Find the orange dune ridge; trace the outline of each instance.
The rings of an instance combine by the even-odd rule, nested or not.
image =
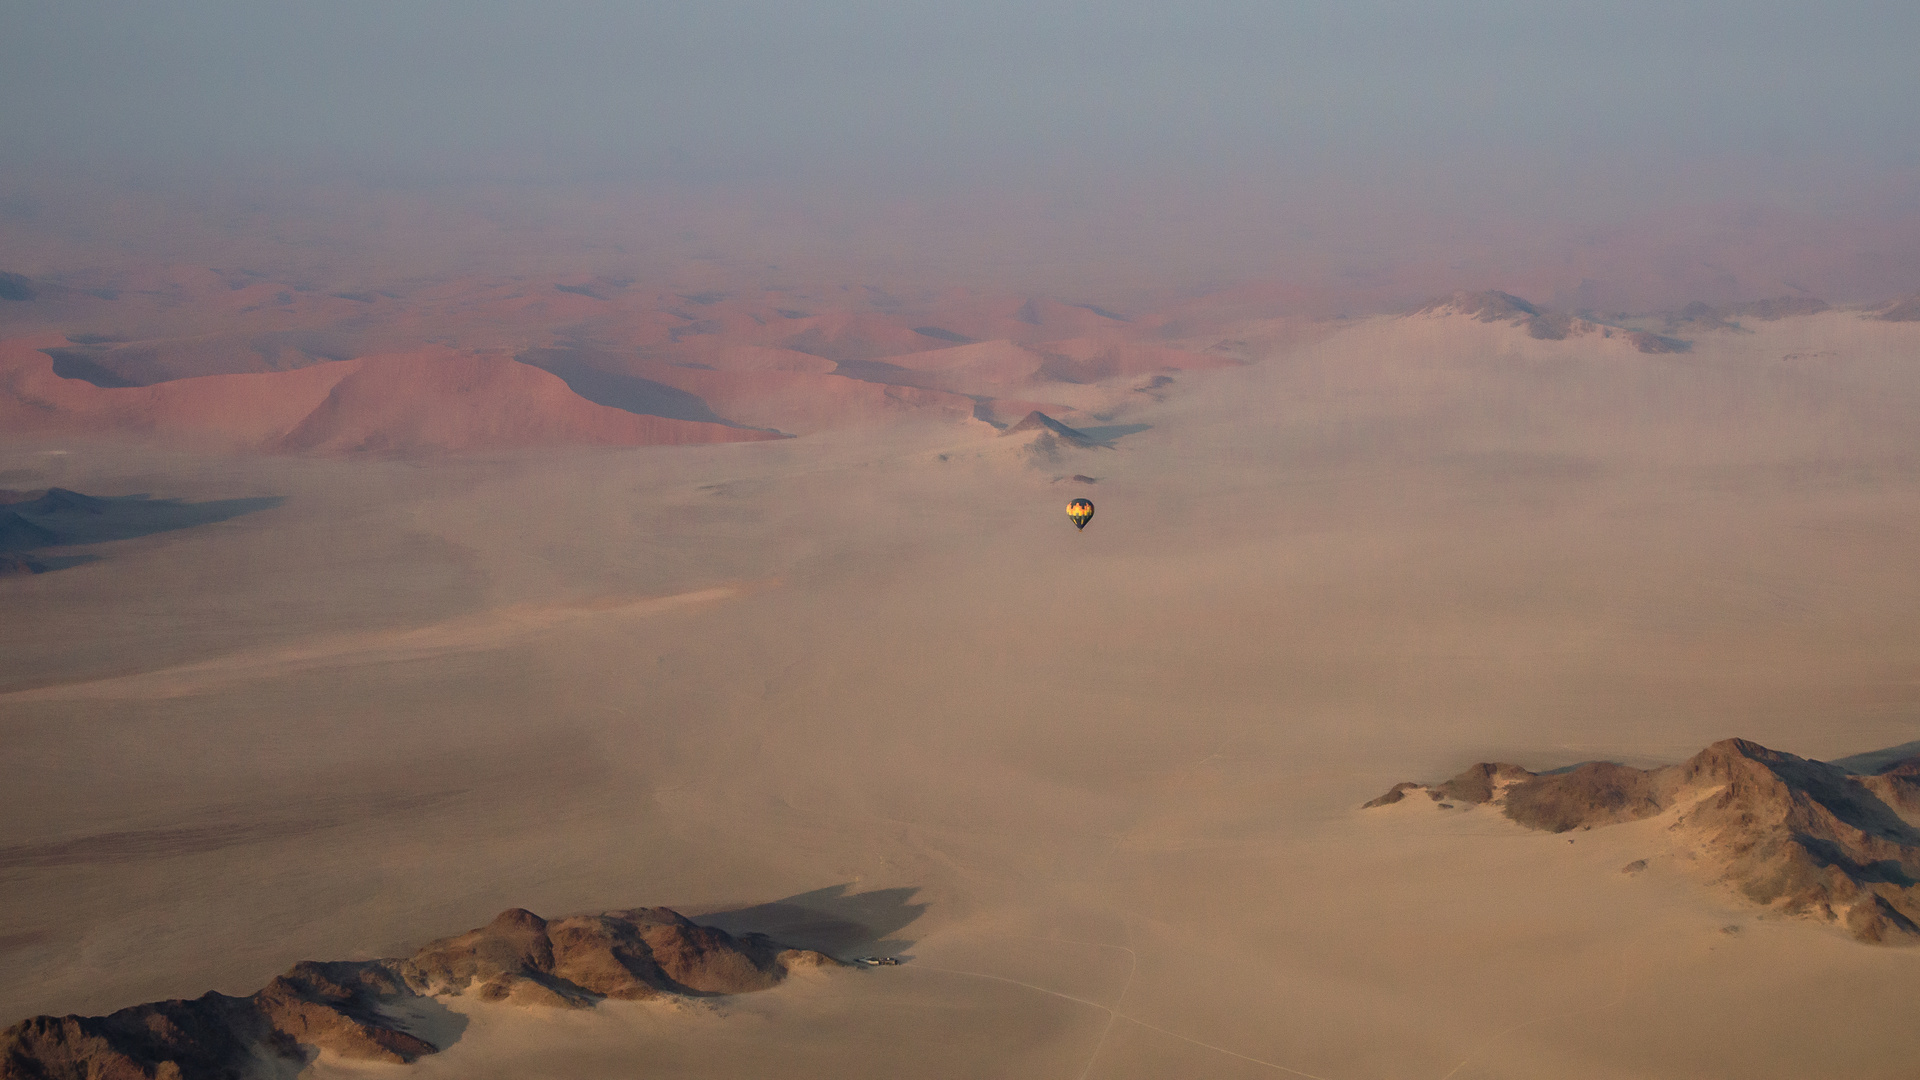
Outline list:
[[[440,346],[313,365],[292,371],[200,376],[138,387],[108,388],[54,374],[52,359],[41,350],[61,343],[49,335],[0,342],[0,424],[16,434],[136,437],[200,449],[278,452],[419,452],[577,445],[630,446],[756,441],[781,437],[776,433],[707,422],[639,415],[585,401],[554,375],[506,357],[460,352]]]
[[[1264,334],[1238,333],[1223,345],[1210,323],[1043,297],[967,292],[901,296],[872,285],[729,286],[718,279],[675,287],[582,270],[554,275],[459,276],[396,281],[170,265],[27,279],[0,311],[0,417],[9,433],[143,439],[210,451],[301,453],[455,451],[559,445],[637,445],[748,441],[899,422],[999,426],[1037,409],[1078,422],[1112,416],[1137,403],[1123,382],[1147,374],[1229,366],[1256,354]]]

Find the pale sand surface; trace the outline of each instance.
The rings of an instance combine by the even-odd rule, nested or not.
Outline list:
[[[0,662],[0,1019],[258,987],[297,959],[398,955],[518,904],[548,915],[656,903],[845,953],[898,952],[902,967],[805,977],[774,991],[680,1011],[632,1004],[561,1016],[474,1004],[458,1043],[408,1070],[315,1064],[314,1075],[534,1076],[1577,1077],[1912,1075],[1920,953],[1862,946],[1829,927],[1765,918],[1698,884],[1661,846],[1659,819],[1564,837],[1526,832],[1487,811],[1356,807],[1400,779],[1440,779],[1477,760],[1671,762],[1729,734],[1822,759],[1920,738],[1920,663],[1912,651],[1920,509],[1919,330],[1832,313],[1703,338],[1690,355],[1642,356],[1620,341],[1542,342],[1463,318],[1364,322],[1246,369],[1181,376],[1171,393],[1113,418],[1152,427],[1036,468],[982,425],[867,430],[762,444],[384,461],[208,459],[58,443],[0,451],[0,486],[200,499],[284,495],[272,510],[101,548],[99,561],[3,585]],[[1100,508],[1083,534],[1061,512],[1080,493]]]

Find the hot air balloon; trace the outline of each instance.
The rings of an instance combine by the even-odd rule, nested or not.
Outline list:
[[[1082,498],[1073,500],[1068,504],[1066,512],[1078,529],[1084,529],[1087,524],[1093,516],[1095,511],[1094,505],[1091,501]]]

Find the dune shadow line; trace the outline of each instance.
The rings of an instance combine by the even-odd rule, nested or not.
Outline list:
[[[97,361],[88,349],[49,348],[40,350],[51,358],[53,374],[64,379],[82,381],[103,389],[119,389],[136,387],[142,385]]]
[[[1144,423],[1110,425],[1082,427],[1078,429],[1082,434],[1095,441],[1105,443],[1133,434],[1151,429],[1153,425]]]
[[[591,402],[638,415],[717,424],[742,430],[773,430],[737,423],[715,412],[702,397],[659,382],[616,370],[617,360],[585,348],[567,347],[528,350],[517,355],[515,360],[543,370],[561,379],[575,394]]]
[[[514,357],[519,361],[546,371],[560,378],[576,394],[594,403],[632,413],[679,420],[726,424],[731,423],[714,412],[705,400],[694,394],[644,378],[612,370],[595,362],[595,357],[587,350],[572,348],[526,350]]]

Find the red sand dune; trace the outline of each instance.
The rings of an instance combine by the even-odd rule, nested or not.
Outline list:
[[[1062,411],[1048,387],[1222,364],[1221,360],[1168,346],[1162,318],[1040,298],[966,292],[904,298],[866,287],[777,290],[646,286],[581,270],[382,282],[173,265],[97,273],[83,282],[91,293],[51,283],[38,301],[0,308],[0,333],[16,340],[0,363],[0,420],[8,431],[134,436],[209,449],[271,451],[450,450],[566,444],[640,444],[746,440],[895,421],[907,416],[963,425],[986,413],[1005,423],[1035,408]],[[649,404],[589,395],[638,412],[594,405],[548,374],[503,357],[569,353],[566,361],[653,381],[701,399],[659,418]],[[63,350],[60,371],[129,387],[110,389],[52,375],[41,349]]]
[[[280,449],[336,451],[511,448],[560,445],[653,445],[753,441],[780,437],[774,434],[718,424],[635,414],[586,401],[552,374],[508,358],[460,354],[442,347],[416,353],[364,358],[334,387],[325,401],[279,441]]]
[[[208,449],[261,447],[290,430],[324,401],[351,364],[322,364],[282,373],[213,375],[124,389],[106,389],[53,374],[52,360],[38,349],[64,343],[64,338],[49,336],[0,342],[0,427],[20,435],[113,435],[147,437]]]
[[[922,385],[960,392],[984,393],[1032,385],[1038,378],[1045,361],[1044,355],[1005,340],[953,346],[910,355],[887,358],[886,362],[912,371],[927,379]]]
[[[767,332],[778,334],[778,339],[766,343],[837,360],[874,360],[942,347],[946,343],[914,332],[879,315],[845,310],[828,310],[818,315],[796,320],[781,320],[785,325],[770,325]]]
[[[49,336],[0,342],[0,427],[20,434],[123,435],[210,449],[248,449],[278,452],[434,451],[573,445],[650,445],[753,441],[780,437],[772,433],[703,422],[639,415],[585,401],[551,374],[504,357],[477,355],[440,347],[309,366],[295,371],[205,376],[140,387],[108,389],[54,375],[50,358],[37,350],[60,342]]]

